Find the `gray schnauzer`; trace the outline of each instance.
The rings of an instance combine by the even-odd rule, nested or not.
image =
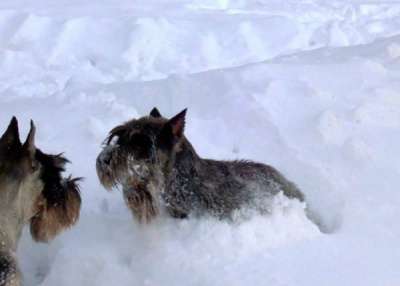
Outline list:
[[[62,173],[68,160],[61,155],[49,155],[36,148],[34,140],[35,134],[35,127],[32,121],[28,137],[24,143],[20,142],[17,118],[13,117],[7,129],[0,139],[0,286],[19,286],[21,282],[21,277],[16,260],[15,253],[20,236],[24,225],[30,224],[30,230],[33,240],[47,242],[63,230],[75,224],[79,218],[81,199],[77,183],[79,179],[63,178]]]
[[[304,196],[297,187],[274,168],[264,164],[247,161],[219,161],[201,158],[184,135],[186,109],[169,120],[161,116],[160,112],[155,107],[149,115],[138,119],[134,119],[112,129],[105,141],[103,150],[98,156],[96,165],[99,178],[103,186],[108,189],[121,185],[123,190],[124,198],[133,215],[141,222],[148,222],[165,209],[172,217],[183,218],[189,216],[210,215],[220,218],[232,218],[237,211],[246,207],[264,213],[269,211],[265,198],[271,200],[276,194],[281,193],[288,198],[304,201]]]

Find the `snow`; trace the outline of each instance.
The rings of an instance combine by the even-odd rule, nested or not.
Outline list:
[[[37,145],[47,152],[64,152],[72,162],[68,170],[75,175],[85,177],[82,187],[83,207],[79,224],[49,244],[34,244],[26,230],[17,252],[26,285],[244,285],[400,285],[399,215],[400,137],[400,1],[253,1],[205,0],[187,1],[69,0],[49,1],[3,0],[0,4],[0,128],[4,128],[13,114],[18,116],[23,132],[27,132],[30,118],[34,119],[38,129]],[[328,233],[322,233],[305,217],[302,204],[277,198],[274,213],[268,217],[254,215],[251,219],[235,224],[208,219],[175,220],[162,217],[149,226],[138,225],[132,218],[119,191],[107,192],[99,184],[95,170],[95,158],[108,131],[115,125],[131,118],[146,115],[156,105],[165,116],[171,116],[188,106],[186,134],[202,157],[219,159],[247,158],[274,165],[302,189],[313,212],[319,216]]]

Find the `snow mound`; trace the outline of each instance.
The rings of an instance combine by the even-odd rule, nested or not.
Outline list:
[[[239,279],[243,261],[250,259],[253,255],[261,252],[267,254],[270,249],[296,244],[319,236],[320,232],[304,215],[303,207],[300,203],[278,197],[271,217],[255,216],[247,221],[236,224],[218,221],[214,219],[190,220],[177,220],[162,218],[147,226],[135,224],[129,214],[125,213],[120,217],[107,213],[83,217],[78,226],[54,242],[58,248],[48,254],[46,272],[32,278],[31,285],[40,282],[40,285],[108,285],[113,282],[122,285],[142,284],[155,285],[163,284],[174,285],[176,281],[184,281],[188,285],[206,284],[211,285],[221,285],[220,275],[226,283]],[[43,253],[37,253],[28,258],[39,260]],[[29,250],[25,249],[22,259],[26,261]],[[218,270],[213,274],[209,273],[209,269]],[[70,273],[74,275],[60,275],[60,273]],[[84,247],[91,244],[90,248]]]

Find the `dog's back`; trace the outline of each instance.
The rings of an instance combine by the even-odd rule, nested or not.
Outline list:
[[[272,166],[250,161],[235,161],[231,162],[227,162],[232,166],[232,168],[234,175],[237,179],[242,180],[247,183],[252,183],[259,187],[261,192],[265,192],[270,195],[274,195],[279,192],[283,192],[283,194],[289,198],[297,199],[301,201],[304,201],[304,196],[294,183],[288,180],[277,170]]]
[[[234,211],[244,207],[252,207],[263,206],[262,200],[273,196],[281,192],[288,198],[304,201],[304,196],[300,190],[291,182],[284,177],[281,173],[271,166],[250,161],[222,161],[206,159],[202,159],[194,155],[194,151],[190,145],[184,144],[180,152],[177,153],[175,163],[171,173],[170,179],[167,184],[164,196],[168,204],[175,212],[187,214],[191,213],[196,214],[210,213],[222,218],[231,216]]]

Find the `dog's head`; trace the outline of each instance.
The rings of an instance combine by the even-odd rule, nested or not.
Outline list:
[[[3,213],[9,213],[24,222],[30,222],[30,228],[33,238],[38,241],[48,241],[64,229],[74,224],[79,216],[81,200],[77,183],[78,179],[64,178],[62,174],[68,160],[61,155],[51,155],[43,152],[35,146],[35,127],[32,121],[29,133],[24,143],[20,141],[17,118],[13,117],[7,129],[0,139],[0,192],[3,208],[8,209]]]
[[[170,119],[165,119],[155,107],[149,115],[138,119],[134,119],[112,129],[105,141],[103,150],[99,155],[96,163],[97,171],[100,181],[105,188],[110,189],[120,184],[125,185],[140,185],[144,184],[151,179],[155,172],[159,171],[163,172],[174,153],[175,149],[184,138],[183,134],[185,122],[186,109],[181,112]]]

